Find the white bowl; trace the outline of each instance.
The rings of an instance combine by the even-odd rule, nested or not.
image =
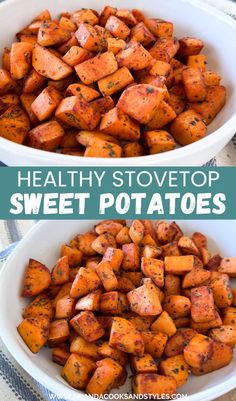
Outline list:
[[[15,33],[23,27],[38,13],[45,8],[49,8],[53,15],[57,15],[63,11],[71,11],[81,7],[89,7],[100,10],[104,5],[108,4],[120,7],[135,8],[139,7],[151,17],[158,17],[173,21],[175,26],[175,33],[176,37],[193,36],[203,39],[205,45],[204,52],[207,56],[209,68],[219,72],[222,77],[222,82],[227,88],[228,99],[226,105],[214,121],[208,128],[208,133],[207,137],[193,144],[166,153],[128,159],[123,158],[117,159],[87,158],[64,155],[42,151],[16,144],[0,137],[0,159],[8,165],[13,166],[48,166],[92,166],[96,165],[105,166],[112,166],[116,165],[123,166],[199,166],[207,162],[213,157],[227,144],[234,134],[236,129],[236,114],[235,110],[236,98],[236,74],[235,70],[236,60],[235,44],[236,30],[236,23],[232,18],[199,0],[154,0],[144,1],[124,0],[88,0],[77,3],[73,0],[8,0],[0,4],[0,14],[1,46],[10,45],[14,39]]]
[[[30,257],[37,259],[44,263],[51,268],[58,257],[60,244],[71,239],[76,233],[88,231],[95,222],[91,221],[66,221],[51,221],[41,222],[35,225],[24,239],[20,243],[6,263],[0,276],[0,330],[3,341],[19,364],[36,380],[62,398],[70,401],[86,399],[84,394],[73,389],[60,377],[61,367],[51,362],[50,350],[45,348],[36,355],[31,353],[15,329],[22,319],[21,314],[23,308],[28,301],[20,297],[20,293],[25,267]],[[180,393],[188,394],[187,401],[207,401],[212,400],[236,387],[236,357],[230,365],[220,370],[201,377],[191,376],[186,385],[180,389]],[[223,256],[235,256],[235,245],[233,240],[236,236],[236,223],[232,221],[180,221],[179,223],[187,235],[195,231],[202,231],[208,236],[210,249],[214,252],[220,251]],[[112,392],[125,393],[130,390],[130,384],[120,389]]]

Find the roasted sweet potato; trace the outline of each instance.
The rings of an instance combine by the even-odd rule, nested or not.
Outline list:
[[[150,50],[149,52],[154,59],[162,61],[169,63],[171,59],[175,56],[179,48],[179,43],[177,39],[173,37],[162,37],[158,39]]]
[[[89,292],[94,291],[98,289],[102,286],[102,283],[99,277],[92,267],[88,268],[81,267],[78,272],[72,284],[71,291],[70,289],[70,294],[72,298],[78,298],[88,294]]]
[[[166,297],[164,301],[163,308],[171,317],[172,318],[186,317],[190,314],[191,304],[190,300],[186,297],[179,295],[170,295]]]
[[[196,112],[192,110],[187,110],[177,116],[177,118],[171,123],[170,131],[174,138],[179,144],[183,145],[187,145],[197,141],[204,137],[206,133],[206,126],[202,119],[201,115]]]
[[[39,125],[30,131],[27,138],[27,144],[32,147],[35,148],[45,150],[55,150],[59,145],[61,140],[64,135],[64,130],[60,124],[56,121],[51,121],[47,122],[40,125]]]
[[[55,285],[61,285],[69,281],[69,268],[68,257],[66,256],[62,256],[57,262],[53,269],[51,273],[52,284]]]
[[[31,351],[31,352],[36,353],[46,344],[48,338],[50,322],[47,316],[30,317],[26,318],[18,325],[17,329],[19,333],[23,340]]]
[[[200,39],[187,37],[186,37],[179,39],[179,47],[178,54],[181,56],[185,56],[198,55],[202,49],[203,47],[203,43]]]
[[[98,349],[99,349],[97,344],[86,341],[83,337],[77,336],[76,336],[71,343],[70,348],[70,352],[78,354],[94,360],[98,360],[99,358]]]
[[[165,311],[163,311],[157,319],[152,323],[151,327],[151,331],[157,332],[155,331],[157,331],[165,334],[170,337],[174,335],[176,332],[176,327],[173,320],[172,319],[169,314]]]
[[[213,342],[213,351],[211,357],[200,366],[202,367],[191,367],[191,372],[195,375],[199,376],[205,374],[206,374],[224,367],[228,365],[232,361],[233,355],[232,347],[229,346],[225,344],[217,342]]]
[[[130,30],[128,26],[120,19],[113,15],[111,15],[107,20],[105,26],[106,29],[115,37],[117,37],[124,40],[129,36],[130,32]]]
[[[156,373],[157,371],[157,366],[154,359],[153,358],[150,354],[146,353],[143,356],[139,357],[135,356],[131,357],[131,366],[133,371],[138,374],[141,373]]]
[[[236,277],[236,258],[223,258],[220,263],[220,265],[218,269],[219,272],[223,274],[223,273],[228,274],[229,277]]]
[[[70,320],[70,323],[74,330],[80,335],[88,342],[92,342],[98,339],[104,335],[105,334],[104,330],[94,315],[91,311],[85,311],[81,312]]]
[[[140,128],[138,124],[130,119],[123,111],[116,107],[107,112],[102,118],[100,126],[100,130],[105,133],[109,134],[115,138],[123,140],[136,141],[140,138]]]
[[[215,317],[215,311],[214,300],[212,291],[209,287],[205,286],[201,286],[203,287],[192,288],[191,291],[191,316],[194,321],[198,323],[203,323],[208,322],[214,319]]]
[[[121,157],[122,153],[122,147],[110,141],[95,136],[90,139],[90,140],[86,148],[86,150],[84,154],[85,157],[95,157],[108,158],[112,158]]]
[[[72,68],[63,61],[49,50],[37,44],[36,44],[33,50],[32,57],[32,64],[35,70],[41,75],[45,76],[45,77],[56,81],[64,78],[72,74],[73,71]]]
[[[165,272],[168,273],[178,275],[183,275],[187,273],[193,269],[194,263],[194,257],[191,255],[185,255],[181,256],[166,256],[164,259]]]
[[[205,100],[207,92],[203,76],[201,70],[192,67],[188,67],[183,70],[182,77],[184,87],[187,98],[190,102],[202,102]]]
[[[103,96],[108,96],[112,95],[117,92],[118,92],[130,84],[134,81],[133,77],[129,71],[127,67],[123,67],[118,70],[112,74],[99,80],[98,85],[99,89]]]
[[[117,289],[118,283],[115,273],[114,274],[111,262],[107,261],[102,261],[95,267],[96,272],[101,280],[102,283],[105,290],[106,291],[113,291]]]
[[[116,242],[114,236],[108,233],[105,233],[100,235],[93,241],[92,246],[92,248],[98,253],[102,255],[104,255],[107,249],[107,248],[111,247],[116,248]]]
[[[122,373],[122,367],[117,362],[110,358],[106,358],[101,360],[96,363],[96,369],[87,386],[86,390],[89,395],[97,394],[101,395],[107,393],[111,388],[116,387],[120,377]]]
[[[70,267],[79,265],[80,261],[81,263],[82,256],[82,252],[78,249],[70,247],[69,245],[63,244],[61,247],[61,256],[67,256],[69,265]]]
[[[164,265],[163,261],[151,258],[145,258],[143,257],[141,261],[141,269],[144,275],[147,277],[151,278],[154,283],[159,287],[163,287],[164,285]]]
[[[103,53],[75,66],[76,72],[83,83],[88,85],[101,79],[110,74],[114,73],[118,68],[117,62],[114,55],[111,51],[106,51],[108,52]]]
[[[127,68],[135,71],[144,69],[144,68],[148,67],[152,58],[151,57],[149,53],[141,44],[141,43],[133,41],[129,41],[126,45],[124,49],[119,52],[116,56],[116,57],[119,67],[127,67]]]
[[[131,310],[136,313],[142,316],[148,316],[157,315],[161,313],[162,309],[159,297],[159,294],[154,284],[150,283],[146,283],[141,286],[129,292],[127,295]]]
[[[183,354],[178,355],[174,356],[167,358],[167,359],[160,362],[159,371],[159,372],[165,376],[172,377],[176,380],[177,386],[177,388],[185,384],[188,378],[188,365],[185,360]]]
[[[210,286],[213,294],[214,300],[214,302],[218,308],[222,308],[230,306],[232,302],[233,296],[232,292],[230,288],[230,283],[229,276],[226,274],[220,274],[219,275],[217,271],[215,276],[213,273],[212,274]]]
[[[146,146],[149,150],[149,153],[152,154],[160,153],[168,151],[175,149],[176,145],[175,141],[171,135],[166,131],[162,130],[154,130],[152,131],[146,131],[143,136],[144,136],[144,142]],[[152,126],[152,121],[157,118],[155,117],[150,122]],[[160,124],[154,124],[155,126]]]
[[[55,308],[55,317],[58,319],[62,319],[66,318],[67,319],[72,317],[75,313],[75,300],[72,298],[71,298],[69,294],[66,294],[66,295],[57,300]]]
[[[16,80],[19,80],[25,77],[29,71],[31,66],[31,61],[33,46],[31,43],[24,42],[20,42],[18,43],[13,43],[11,48],[10,57],[10,69],[11,77]]]
[[[109,262],[113,271],[117,273],[120,269],[123,259],[124,256],[122,250],[120,249],[109,247],[108,247],[105,252],[103,256],[103,261],[108,262]]]
[[[49,287],[49,286],[51,282],[51,278],[50,273],[47,267],[41,263],[33,259],[30,259],[25,273],[25,277],[23,283],[22,296],[25,297],[30,297],[35,296],[39,294],[44,290]]]
[[[109,342],[103,342],[98,348],[98,353],[101,357],[106,358],[111,358],[121,365],[121,366],[125,366],[128,362],[128,359],[126,353],[118,349],[117,349],[110,347]]]
[[[221,327],[210,330],[210,336],[214,341],[226,344],[232,347],[234,347],[236,344],[236,327],[235,327],[228,325],[222,325]]]
[[[159,358],[163,355],[165,347],[167,342],[167,338],[168,338],[166,334],[159,332],[142,331],[141,334],[144,341],[145,347],[145,352],[149,353],[154,359]]]
[[[197,368],[201,368],[206,361],[212,356],[213,352],[213,340],[208,337],[201,334],[196,334],[190,341],[186,347],[184,349],[184,358],[187,363],[190,367]]]
[[[171,396],[171,395],[176,393],[176,380],[172,377],[163,376],[155,373],[141,373],[133,377],[132,384],[133,394],[156,394],[159,396],[163,395],[167,396],[167,395]]]
[[[32,110],[39,120],[42,121],[47,119],[51,117],[56,109],[60,102],[62,97],[60,93],[53,87],[49,86],[43,90],[40,94],[34,101],[31,106]]]
[[[89,381],[91,374],[95,370],[96,366],[94,362],[88,358],[84,356],[72,353],[66,362],[65,366],[63,368],[61,375],[71,386],[75,388],[80,390],[84,389]]]
[[[62,366],[64,366],[70,355],[70,354],[67,348],[66,344],[61,344],[58,346],[53,348],[52,351],[52,360],[53,362],[58,364]]]
[[[112,324],[109,342],[110,346],[118,349],[127,353],[130,353],[137,356],[142,356],[144,353],[144,341],[141,335],[132,323],[125,319],[120,317],[115,317]]]
[[[69,339],[69,333],[70,335],[69,327],[68,323],[66,319],[58,319],[50,323],[49,332],[47,342],[50,347],[52,347],[58,344],[63,343]]]
[[[46,316],[51,320],[54,316],[54,311],[52,303],[48,296],[44,294],[40,294],[28,305],[24,308],[22,315],[24,319],[27,318],[42,316]]]

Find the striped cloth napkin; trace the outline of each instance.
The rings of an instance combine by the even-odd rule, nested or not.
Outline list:
[[[52,400],[57,401],[66,401],[60,399],[27,374],[17,363],[8,351],[0,339],[0,387],[1,401],[48,401]],[[0,220],[0,270],[7,258],[14,249],[17,244],[30,228],[36,223],[34,220],[16,221],[9,220],[7,221]],[[236,165],[236,135],[231,142],[212,160],[207,164],[211,166],[225,166]],[[231,2],[230,0],[204,0],[224,11],[236,19],[236,4]],[[214,401],[236,401],[236,389],[224,396]]]

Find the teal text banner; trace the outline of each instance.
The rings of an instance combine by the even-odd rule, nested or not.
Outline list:
[[[206,167],[200,168],[166,168],[162,167],[134,168],[130,167],[114,168],[95,167],[31,168],[1,167],[0,172],[0,219],[117,219],[121,218],[130,219],[138,218],[147,219],[236,219],[236,168],[227,167],[221,168]]]

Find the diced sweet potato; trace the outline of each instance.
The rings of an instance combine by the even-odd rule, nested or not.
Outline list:
[[[124,145],[123,150],[123,157],[137,157],[144,156],[144,149],[141,144],[134,142],[136,143],[128,143]]]
[[[69,327],[68,323],[66,319],[59,319],[50,323],[48,339],[48,344],[51,348],[52,347],[58,344],[63,343],[69,339]]]
[[[125,294],[121,293],[117,291],[110,291],[112,292],[107,292],[101,295],[100,304],[100,310],[103,314],[112,315],[120,315],[123,311],[128,309],[128,302]]]
[[[200,115],[203,120],[207,125],[210,124],[223,107],[225,105],[226,97],[226,91],[224,86],[217,85],[213,85],[208,87],[207,88],[207,92],[206,97],[204,102],[200,103],[191,103],[189,106],[190,108]]]
[[[187,98],[190,102],[201,102],[205,100],[206,96],[207,93],[205,84],[201,70],[196,68],[190,67],[184,69],[182,75],[183,83],[185,91]]]
[[[105,291],[112,291],[116,290],[118,283],[117,279],[113,271],[111,263],[108,261],[101,261],[96,267],[96,272],[100,278],[105,289]]]
[[[129,41],[126,45],[124,49],[119,52],[116,56],[116,57],[119,67],[127,67],[128,69],[135,70],[141,70],[149,66],[150,62],[151,62],[152,58],[149,53],[141,44],[141,43],[133,41]]]
[[[108,357],[113,359],[114,360],[122,366],[124,366],[128,363],[128,359],[126,353],[118,349],[117,349],[110,347],[109,342],[103,342],[98,348],[98,353],[101,357],[106,358]]]
[[[0,96],[0,101],[6,104],[15,105],[19,105],[20,100],[19,99],[18,95],[14,94],[7,94]]]
[[[75,83],[77,84],[73,84],[69,85],[66,91],[66,96],[79,96],[86,101],[89,102],[95,99],[100,96],[100,93],[96,90],[85,85]]]
[[[110,346],[118,349],[127,353],[130,353],[137,356],[142,356],[144,353],[144,340],[139,332],[132,323],[125,319],[120,317],[115,317],[112,324],[109,342]]]
[[[143,136],[145,144],[148,149],[150,154],[162,153],[163,152],[169,151],[175,149],[176,145],[174,138],[166,131],[162,130],[155,130],[151,131],[146,131]],[[151,121],[150,119],[150,125],[159,125],[158,123],[154,123],[154,120],[156,120],[157,113]],[[148,122],[148,127],[150,127],[149,124]]]
[[[121,157],[122,153],[122,149],[121,146],[101,138],[94,136],[95,137],[91,138],[84,154],[85,157],[95,157],[108,158],[112,158]]]
[[[71,97],[64,98],[59,105],[56,111],[56,117],[69,125],[77,128],[84,129],[93,130],[98,124],[100,119],[100,115],[89,103],[79,96],[69,96]]]
[[[151,43],[155,41],[155,37],[150,31],[146,25],[141,21],[131,29],[131,32],[130,37],[132,41],[136,41],[142,44],[143,46],[147,46],[151,44]]]
[[[165,395],[165,396],[175,394],[176,392],[176,380],[172,377],[163,376],[155,373],[141,373],[133,377],[132,384],[133,394],[157,394],[158,396]]]
[[[56,304],[55,313],[55,317],[58,319],[71,318],[75,313],[75,300],[72,298],[71,298],[69,294],[67,294],[61,298],[57,300]]]
[[[163,308],[171,317],[172,318],[185,317],[189,315],[190,314],[191,304],[190,300],[186,297],[179,295],[170,295],[166,297],[164,301]]]
[[[115,237],[122,228],[123,226],[119,221],[111,220],[105,220],[96,225],[95,228],[96,233],[99,235],[106,233],[108,233],[114,236]]]
[[[151,327],[151,331],[157,332],[155,331],[157,331],[165,334],[170,337],[174,335],[176,332],[176,327],[173,320],[172,319],[166,311],[163,311],[157,319],[152,323]]]
[[[103,96],[107,96],[112,95],[117,92],[124,88],[130,84],[134,81],[133,77],[127,68],[128,67],[123,67],[118,70],[112,74],[99,80],[98,85],[99,89]]]
[[[24,141],[30,128],[29,118],[23,109],[18,106],[14,105],[7,105],[3,112],[0,116],[0,137],[5,138],[17,143],[22,144]]]
[[[106,358],[101,360],[96,363],[97,367],[86,388],[86,392],[90,395],[97,394],[101,395],[109,392],[111,388],[115,387],[122,373],[122,368],[117,362],[110,358]]]
[[[81,23],[78,28],[78,29],[75,33],[76,38],[77,38],[79,44],[82,48],[92,52],[98,52],[104,50],[105,47],[104,44],[103,36],[95,29],[97,28],[87,23]]]
[[[133,243],[140,244],[143,238],[144,234],[144,227],[141,221],[139,220],[133,220],[133,221],[130,227],[129,231],[129,235],[133,242]]]
[[[210,358],[206,361],[199,367],[191,367],[191,371],[193,374],[198,376],[209,373],[216,370],[220,369],[226,366],[231,363],[233,356],[233,352],[232,347],[229,346],[225,344],[217,342],[213,342],[213,352]]]
[[[157,366],[153,358],[150,354],[146,353],[144,355],[140,357],[134,356],[131,357],[131,364],[132,370],[136,373],[153,373],[157,372]]]
[[[206,134],[206,125],[202,120],[201,115],[193,110],[187,110],[177,116],[177,117],[172,123],[170,128],[170,132],[178,143],[184,146],[190,144],[199,140],[203,138]]]
[[[129,36],[130,32],[130,30],[128,26],[121,20],[114,15],[111,15],[107,20],[105,26],[106,29],[115,37],[117,37],[124,40]]]
[[[31,61],[33,46],[31,43],[23,42],[19,42],[17,43],[13,43],[11,48],[10,59],[10,69],[11,77],[14,79],[19,80],[25,77],[29,71],[29,70],[31,66]]]
[[[27,113],[29,118],[32,125],[39,123],[37,116],[36,116],[31,107],[36,98],[37,97],[33,94],[24,94],[24,93],[20,96],[20,100],[23,108],[26,112]]]
[[[147,19],[145,20],[145,24],[153,34],[157,37],[171,37],[173,34],[173,23],[159,19],[153,18],[151,19]]]
[[[177,355],[182,353],[185,347],[196,334],[196,331],[192,329],[188,328],[182,328],[184,329],[179,329],[173,336],[168,339],[165,349],[165,355],[169,357]]]
[[[132,271],[139,270],[140,266],[140,250],[137,244],[131,243],[127,244],[124,244],[122,247],[123,254],[124,256],[122,264],[122,269],[125,270],[130,270]]]
[[[191,328],[203,334],[207,334],[209,330],[216,327],[220,327],[222,325],[222,321],[220,316],[218,312],[215,309],[215,316],[213,320],[206,322],[198,323],[200,322],[195,322],[192,318],[190,324]]]
[[[62,344],[57,347],[53,348],[52,353],[52,360],[53,362],[58,364],[59,365],[64,366],[70,355],[69,351],[68,351],[66,346],[64,347],[63,345],[65,344]]]
[[[145,258],[143,257],[141,261],[141,269],[143,273],[146,277],[150,277],[155,284],[159,287],[163,287],[164,285],[164,265],[163,261],[152,258]]]
[[[184,358],[187,363],[190,367],[197,368],[201,368],[206,361],[212,356],[213,352],[213,340],[208,337],[201,334],[196,334],[190,341],[186,347],[184,349]]]
[[[142,316],[159,315],[162,311],[162,309],[159,297],[159,294],[154,284],[150,283],[146,283],[141,286],[131,291],[127,294],[128,302],[129,300],[131,310],[136,313]]]
[[[106,113],[102,118],[100,126],[100,130],[117,138],[122,140],[135,141],[139,140],[140,134],[140,130],[139,125],[131,120],[123,111],[116,107]]]
[[[60,258],[55,265],[51,273],[51,277],[53,285],[61,285],[69,281],[69,268],[68,257],[66,256],[64,256]]]
[[[111,37],[113,38],[107,38],[107,47],[108,51],[110,51],[115,55],[125,48],[126,43],[123,39],[115,38]]]
[[[228,307],[224,309],[222,313],[222,320],[224,325],[230,325],[236,327],[236,308],[234,307]]]
[[[236,344],[236,327],[235,327],[228,325],[222,325],[221,327],[210,330],[210,336],[214,341],[226,344],[232,347],[234,347]]]
[[[184,255],[182,256],[167,256],[164,258],[165,272],[168,273],[178,275],[183,275],[191,271],[194,265],[194,259],[193,255]]]
[[[185,384],[188,378],[188,365],[185,360],[183,354],[182,354],[171,357],[167,358],[167,359],[160,362],[159,370],[161,374],[166,375],[164,376],[172,377],[176,380],[177,386],[177,388]]]
[[[70,33],[71,31],[60,26],[57,21],[43,21],[40,26],[38,32],[37,37],[37,41],[39,45],[47,47],[57,45],[65,42],[70,39],[71,35]]]
[[[203,54],[200,54],[196,55],[188,56],[187,66],[193,68],[197,68],[201,70],[203,73],[206,69],[206,63],[207,65],[206,56]],[[205,78],[204,81],[205,83]],[[203,76],[204,78],[204,75]]]
[[[71,17],[72,21],[76,23],[78,27],[81,23],[86,23],[88,24],[95,25],[99,22],[98,15],[93,11],[95,10],[87,9],[82,9],[73,13]]]
[[[64,78],[72,74],[73,71],[72,68],[63,61],[49,50],[37,44],[36,44],[33,50],[32,57],[32,64],[35,70],[41,75],[48,78],[56,81]]]
[[[185,288],[194,287],[199,286],[203,284],[210,278],[211,274],[210,272],[201,268],[193,268],[190,272],[185,275],[182,282],[182,287]]]
[[[230,288],[230,283],[229,276],[226,274],[217,274],[217,276],[212,276],[210,287],[211,287],[214,299],[214,302],[218,308],[222,308],[230,306],[232,302],[233,297],[232,292]]]
[[[71,353],[75,353],[86,357],[95,360],[101,359],[99,357],[98,350],[98,346],[97,344],[86,341],[83,337],[79,336],[76,336],[72,341],[70,347],[70,351]]]
[[[163,355],[164,351],[167,341],[168,338],[166,334],[159,332],[142,331],[141,334],[145,344],[145,352],[149,353],[155,359],[159,358]]]
[[[28,305],[24,308],[22,316],[25,318],[35,317],[42,316],[47,316],[50,320],[52,319],[54,315],[54,311],[52,303],[48,296],[44,294],[40,294]]]
[[[61,125],[56,121],[50,121],[43,124],[39,125],[30,131],[28,135],[27,142],[28,145],[34,148],[51,151],[55,150],[59,145],[61,140],[64,135],[64,131]]]
[[[232,258],[223,258],[220,263],[220,265],[218,269],[219,272],[223,274],[223,273],[228,274],[229,277],[236,277],[236,258],[234,257],[230,257]]]
[[[171,295],[180,295],[181,291],[181,282],[180,277],[173,274],[166,274],[165,277],[165,288],[164,286],[166,296]]]
[[[51,117],[59,104],[62,98],[61,94],[52,86],[49,86],[43,90],[34,101],[31,106],[32,110],[39,120],[42,121],[47,119]]]
[[[186,236],[182,236],[179,240],[178,242],[178,246],[183,254],[199,256],[199,251],[194,242],[192,239]]]
[[[98,253],[102,255],[104,255],[107,249],[107,248],[111,247],[116,248],[116,242],[114,236],[108,233],[105,233],[100,235],[93,241],[92,246],[92,248]]]
[[[15,81],[12,79],[10,74],[7,70],[1,69],[0,70],[0,94],[4,94],[8,92],[9,91],[13,90],[16,85]]]
[[[220,85],[221,77],[221,76],[216,73],[212,71],[204,71],[203,74],[204,81],[207,86],[215,86]]]
[[[86,295],[78,300],[75,306],[75,309],[78,310],[99,311],[100,303],[100,299],[102,291],[101,290],[97,290],[93,292],[90,292],[92,293]]]
[[[109,262],[114,272],[118,272],[122,263],[124,255],[121,249],[117,249],[112,247],[108,247],[105,252],[103,256],[103,261],[108,262]]]
[[[89,380],[92,373],[95,369],[96,366],[94,362],[88,358],[84,356],[72,353],[68,359],[61,373],[62,377],[73,387],[77,389],[84,390]]]
[[[49,286],[51,282],[51,278],[50,273],[47,267],[41,263],[33,259],[30,259],[25,273],[25,277],[23,283],[22,296],[25,297],[30,297],[35,296],[39,294],[44,290],[49,287]]]
[[[101,54],[83,62],[75,66],[76,72],[83,83],[88,85],[101,79],[115,72],[118,68],[117,62],[114,55],[110,50],[106,52]]]
[[[163,100],[165,94],[165,90],[149,85],[143,84],[139,84],[134,86],[127,88],[122,94],[117,104],[117,107],[134,119],[143,124],[148,123],[152,118],[154,114],[157,110],[161,100]]]
[[[78,46],[72,46],[66,53],[62,58],[64,62],[73,67],[83,62],[91,57],[91,56],[90,52],[86,49],[82,48]]]
[[[38,73],[34,68],[32,68],[29,73],[24,79],[23,84],[23,93],[32,93],[36,92],[41,89],[46,81],[46,78]]]
[[[60,251],[61,256],[67,256],[68,260],[69,266],[76,266],[80,264],[82,257],[82,253],[79,249],[73,248],[65,244],[64,243],[61,247],[61,253]]]
[[[177,39],[172,37],[160,37],[155,43],[153,47],[149,51],[151,56],[157,60],[163,61],[169,63],[171,59],[175,56],[179,48],[179,43]]]
[[[70,320],[70,323],[74,330],[86,340],[86,341],[91,342],[95,341],[101,337],[106,333],[94,315],[91,311],[84,311],[82,312],[81,312]]]
[[[91,268],[87,268],[81,267],[78,272],[73,282],[70,292],[71,297],[74,298],[78,298],[82,296],[87,295],[89,292],[94,291],[100,288],[102,284],[100,279],[96,272]]]
[[[176,114],[172,107],[166,102],[163,99],[160,103],[157,111],[153,118],[148,122],[147,127],[150,129],[158,129],[163,127],[168,124],[173,120],[176,118]]]
[[[76,246],[84,255],[88,256],[92,256],[96,255],[96,253],[93,249],[92,246],[92,242],[96,239],[97,235],[95,232],[91,231],[88,232],[84,234],[78,234],[75,239],[76,241]]]
[[[214,319],[215,317],[215,309],[213,295],[212,291],[209,287],[205,286],[201,286],[203,287],[192,288],[191,291],[191,314],[192,318],[195,322],[202,323],[210,321]]]
[[[17,329],[19,333],[23,340],[31,351],[31,352],[36,353],[46,344],[48,338],[50,322],[48,317],[44,316],[38,316],[36,317],[32,317],[26,318],[18,325]]]
[[[188,56],[195,55],[199,54],[203,47],[203,43],[200,39],[187,37],[186,37],[179,39],[179,49],[178,54],[181,56]]]

